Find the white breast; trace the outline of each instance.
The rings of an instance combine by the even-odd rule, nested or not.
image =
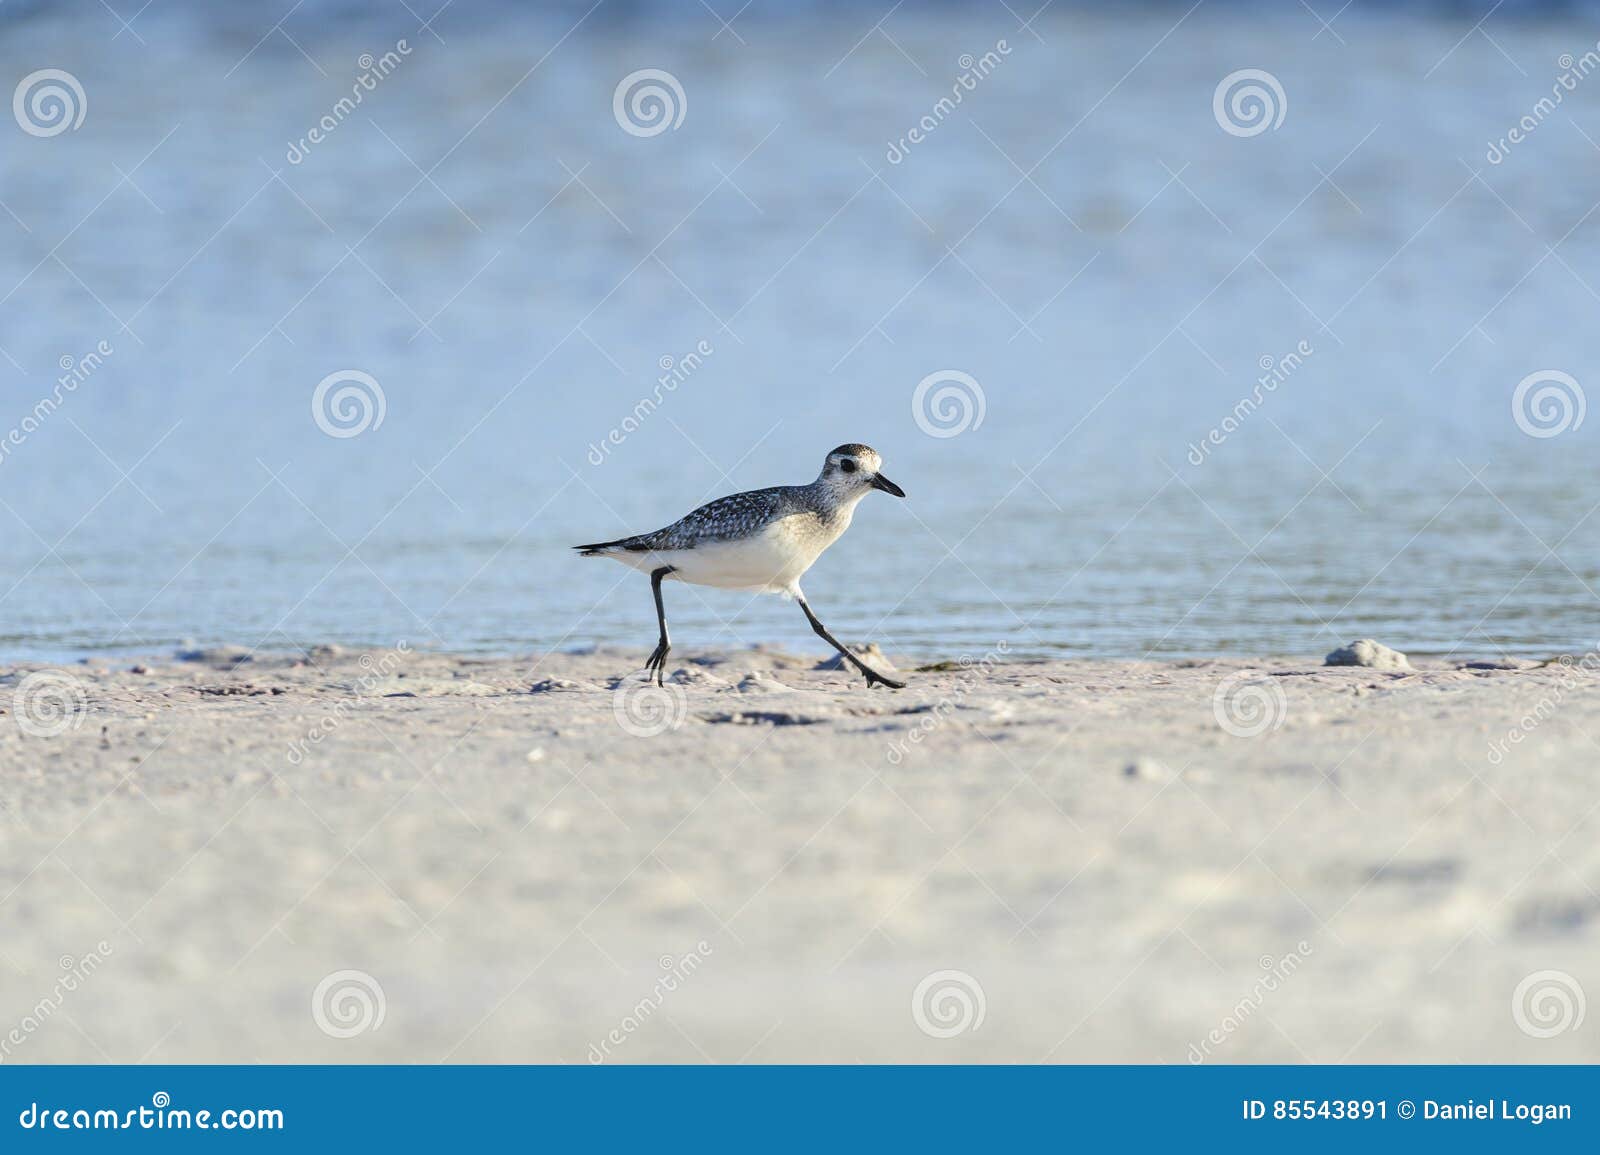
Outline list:
[[[843,533],[850,520],[848,510],[825,526],[809,513],[779,519],[751,537],[702,544],[693,549],[610,555],[641,570],[650,571],[663,566],[672,566],[674,579],[720,588],[781,592],[790,591],[819,555]]]

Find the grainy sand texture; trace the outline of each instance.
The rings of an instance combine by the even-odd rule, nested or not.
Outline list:
[[[641,651],[501,659],[327,649],[292,657],[214,650],[156,660],[0,671],[0,1057],[7,1061],[1140,1061],[1593,1061],[1600,1058],[1597,1024],[1575,1020],[1584,992],[1600,995],[1600,685],[1583,665],[1415,661],[1414,671],[1323,667],[1320,660],[1014,663],[1003,654],[909,675],[908,690],[867,692],[857,678],[778,651],[673,652],[666,689],[645,687]]]

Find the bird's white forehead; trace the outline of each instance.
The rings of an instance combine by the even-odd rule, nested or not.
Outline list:
[[[870,449],[851,453],[831,453],[828,457],[828,461],[836,464],[847,458],[851,458],[870,469],[876,469],[881,462],[881,456],[876,452]]]

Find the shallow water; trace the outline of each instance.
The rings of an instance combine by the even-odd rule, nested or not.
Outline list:
[[[108,343],[100,365],[0,455],[0,652],[12,658],[162,650],[187,639],[269,646],[331,641],[509,652],[653,639],[648,582],[619,566],[571,558],[567,544],[653,528],[725,491],[809,480],[835,443],[873,443],[911,500],[874,496],[806,581],[808,595],[834,630],[919,659],[979,654],[1316,653],[1369,633],[1411,653],[1546,654],[1595,644],[1600,421],[1533,438],[1512,417],[1517,382],[1546,369],[1594,386],[1600,78],[1585,77],[1497,164],[1485,152],[1558,83],[1560,55],[1594,48],[1594,20],[1580,16],[1453,18],[1346,11],[1327,32],[1303,10],[1046,11],[1026,30],[1005,10],[897,9],[875,34],[876,11],[825,8],[788,21],[749,13],[725,31],[705,11],[556,7],[535,15],[458,2],[425,31],[404,8],[360,18],[308,4],[273,32],[267,15],[155,5],[124,30],[98,5],[0,11],[2,76],[60,67],[81,81],[88,105],[80,128],[45,138],[8,130],[0,157],[0,430],[21,430],[62,363]],[[681,645],[815,642],[792,604],[669,586],[674,635]],[[641,67],[671,71],[686,93],[682,124],[651,138],[624,133],[612,112],[617,81]],[[1252,138],[1223,132],[1212,110],[1218,80],[1242,67],[1271,71],[1287,95],[1283,123]],[[380,383],[383,419],[356,437],[328,437],[312,418],[317,383],[352,368]],[[984,395],[982,420],[954,437],[929,436],[912,412],[917,383],[943,369],[967,373]],[[355,84],[363,52],[381,56],[405,37],[409,52],[320,143],[287,155]],[[1310,352],[1203,454],[1197,446],[1301,342]],[[599,447],[656,389],[662,361],[701,360],[616,444]],[[999,61],[947,116],[935,111],[971,55]],[[894,163],[885,154],[926,115],[936,125]]]

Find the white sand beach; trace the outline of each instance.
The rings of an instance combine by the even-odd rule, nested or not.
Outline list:
[[[185,660],[92,661],[41,681],[30,666],[0,672],[0,1037],[4,1062],[133,1061],[1059,1061],[1596,1061],[1600,1035],[1560,1016],[1565,979],[1600,993],[1600,683],[1576,666],[1414,661],[1414,671],[1322,667],[1321,660],[1009,663],[910,672],[908,690],[867,692],[853,675],[817,670],[815,656],[675,650],[666,692],[641,692],[641,651],[503,659],[320,650],[302,659],[208,651]],[[46,688],[69,702],[65,719],[38,714]]]

